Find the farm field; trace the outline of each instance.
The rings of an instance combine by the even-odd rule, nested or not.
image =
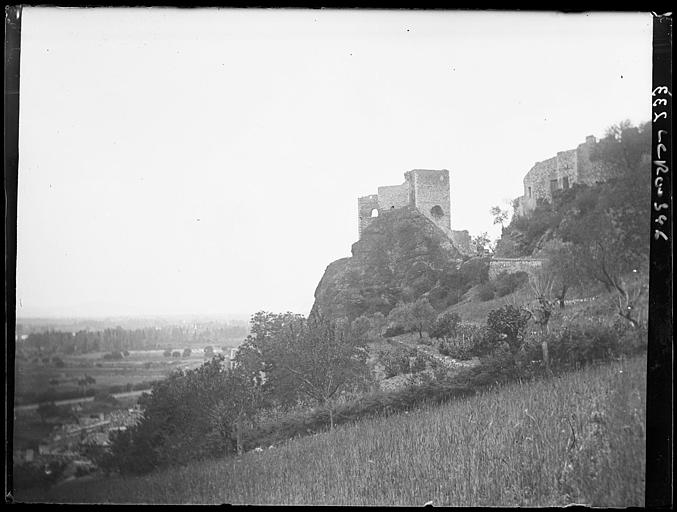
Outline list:
[[[77,381],[88,375],[96,382],[87,387],[96,391],[107,391],[113,386],[136,386],[142,383],[162,379],[175,369],[192,369],[202,364],[205,358],[202,348],[194,348],[190,356],[178,358],[165,357],[162,350],[146,350],[130,351],[128,356],[119,361],[103,360],[104,352],[90,353],[73,356],[59,356],[64,363],[62,368],[50,363],[39,363],[17,360],[15,367],[14,395],[17,406],[36,402],[30,398],[38,391],[52,391],[56,393],[62,393],[83,391]],[[215,355],[223,352],[220,350],[214,350]]]
[[[367,420],[276,446],[226,459],[196,463],[186,467],[162,471],[142,477],[117,477],[79,483],[74,481],[48,490],[16,491],[18,502],[44,501],[62,503],[220,503],[247,504],[396,505],[420,506],[430,501],[436,506],[560,506],[573,503],[595,506],[644,506],[646,356],[641,356],[529,383],[516,383],[438,407],[425,406],[412,412]]]

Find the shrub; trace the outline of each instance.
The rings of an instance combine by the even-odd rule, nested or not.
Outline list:
[[[563,328],[559,333],[555,333],[555,339],[549,343],[550,357],[553,363],[559,366],[570,367],[597,360],[604,359],[618,355],[620,351],[619,334],[614,328],[599,322],[585,322],[587,323],[571,324]]]
[[[494,310],[490,311],[487,317],[487,327],[497,333],[509,346],[512,353],[516,354],[521,347],[523,341],[525,328],[530,315],[524,309],[511,305],[506,305]]]
[[[163,356],[166,357],[171,357],[172,355],[172,350],[170,349],[166,349],[165,351],[164,349]]]
[[[477,291],[477,297],[481,300],[479,301],[485,302],[494,299],[495,294],[494,287],[489,281],[478,286]]]
[[[485,326],[479,326],[472,324],[468,324],[460,323],[456,329],[456,335],[453,339],[439,344],[438,349],[441,354],[456,359],[466,360],[486,355],[502,344],[496,332]]]
[[[444,313],[438,317],[431,330],[430,337],[437,339],[443,339],[446,341],[451,338],[456,336],[456,329],[460,322],[460,316],[456,313]]]
[[[392,326],[387,328],[383,336],[383,337],[388,338],[394,337],[405,333],[405,330],[400,326]]]
[[[459,270],[462,280],[472,286],[479,284],[485,283],[489,281],[489,264],[488,259],[476,257],[470,259],[462,264]]]
[[[113,352],[106,354],[103,355],[103,359],[106,360],[122,360],[123,356],[121,352],[119,351],[113,351]]]
[[[178,351],[174,351],[171,353],[172,357],[176,358],[181,357],[181,352],[177,350]]]
[[[386,378],[390,378],[400,374],[411,373],[425,369],[426,363],[425,359],[418,354],[416,350],[399,346],[388,351],[380,352],[378,356],[378,360],[384,367]]]
[[[183,352],[183,357],[188,357],[190,356],[192,352],[190,348],[185,348]]]

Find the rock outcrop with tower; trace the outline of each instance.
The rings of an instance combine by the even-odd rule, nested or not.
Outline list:
[[[358,198],[358,231],[361,238],[365,229],[379,216],[400,208],[407,207],[413,208],[429,219],[445,233],[461,253],[470,254],[470,237],[467,231],[457,231],[451,230],[451,208],[449,171],[445,169],[438,170],[420,169],[409,170],[404,174],[405,182],[400,185],[384,186],[378,187],[377,194],[370,195]]]
[[[454,237],[466,242],[463,250],[470,251],[470,238],[467,231],[455,232],[450,229],[450,192],[448,171],[416,169],[405,173],[405,182],[400,185],[378,187],[378,194],[358,198],[358,217],[359,239],[352,247],[352,257],[337,260],[328,266],[315,292],[315,302],[310,314],[320,314],[335,318],[344,317],[351,320],[362,314],[387,313],[400,301],[409,302],[421,297],[427,297],[434,306],[442,311],[449,302],[449,287],[444,284],[445,276],[456,269],[463,259],[464,251],[454,243]]]

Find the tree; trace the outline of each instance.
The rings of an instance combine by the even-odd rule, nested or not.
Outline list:
[[[282,346],[295,343],[306,323],[305,317],[291,312],[276,314],[270,312],[260,311],[253,315],[250,322],[250,333],[240,346],[234,360],[236,366],[246,372],[250,379],[256,380],[261,386],[264,399],[266,405],[286,406],[296,404],[302,396],[291,374],[281,366],[278,356]],[[265,374],[265,383],[263,378]]]
[[[461,320],[460,316],[456,313],[447,312],[438,317],[431,331],[430,336],[436,339],[443,339],[445,342],[457,335],[457,328]]]
[[[383,313],[377,312],[370,317],[371,324],[371,328],[378,337],[382,336],[383,332],[383,328],[386,326],[387,322],[386,318]]]
[[[472,244],[475,248],[478,255],[484,255],[489,249],[490,240],[487,231],[481,234],[472,238]]]
[[[430,329],[435,319],[436,313],[435,309],[431,306],[427,298],[420,298],[412,303],[406,303],[396,306],[390,313],[388,317],[388,322],[401,327],[406,331],[415,331],[419,333],[419,338],[422,338],[422,331]]]
[[[214,350],[212,346],[206,346],[204,349],[204,355],[210,357],[214,355]]]
[[[111,443],[107,466],[122,473],[141,473],[165,466],[186,464],[190,461],[219,456],[234,449],[236,444],[231,433],[238,431],[230,423],[238,416],[231,414],[234,404],[251,402],[253,407],[257,404],[251,401],[251,396],[241,397],[239,376],[230,371],[224,357],[220,355],[207,361],[196,369],[187,371],[178,370],[154,384],[151,393],[142,395],[139,402],[143,410],[143,415],[138,423],[125,431],[111,435]]]
[[[490,210],[490,214],[492,215],[494,220],[493,223],[501,225],[502,231],[504,230],[504,222],[508,219],[509,213],[507,210],[503,210],[498,206],[493,206]]]
[[[301,393],[327,410],[330,418],[330,428],[333,428],[333,411],[330,401],[340,393],[365,384],[369,375],[369,369],[366,363],[367,352],[361,340],[349,340],[342,337],[333,322],[320,316],[313,316],[301,327],[298,336],[281,338],[276,356],[277,362],[292,378]]]
[[[583,281],[581,274],[581,270],[577,263],[575,256],[576,252],[574,245],[570,242],[564,242],[557,240],[553,240],[546,243],[542,251],[542,255],[545,256],[546,260],[543,265],[542,272],[552,275],[552,283],[553,289],[559,290],[554,296],[558,303],[561,309],[565,309],[565,298],[567,291],[571,288],[581,285]]]
[[[185,359],[185,357],[190,357],[190,356],[192,352],[190,348],[185,348],[182,355]]]
[[[84,395],[85,390],[90,386],[96,384],[96,380],[92,377],[86,374],[82,379],[78,379],[77,384],[78,382],[78,386],[82,388],[82,392]]]
[[[240,455],[243,451],[243,435],[246,429],[254,427],[256,422],[256,413],[263,404],[261,386],[257,380],[252,378],[240,367],[234,367],[225,376],[225,383],[229,392],[208,409],[214,431],[221,436],[224,446],[235,443],[235,450]]]
[[[171,349],[167,349],[163,351],[163,356],[166,357],[171,357],[172,355],[172,351]]]

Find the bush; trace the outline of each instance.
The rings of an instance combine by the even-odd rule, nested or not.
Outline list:
[[[439,344],[438,349],[441,354],[455,359],[466,360],[486,355],[501,345],[500,340],[496,332],[484,326],[460,323],[456,329],[456,335],[453,339]]]
[[[123,356],[121,352],[119,351],[113,351],[113,352],[106,354],[103,355],[103,359],[106,360],[122,360]]]
[[[389,338],[397,336],[405,333],[405,330],[400,326],[392,326],[387,328],[383,336],[385,338]]]
[[[459,272],[463,281],[471,286],[489,282],[489,260],[485,258],[475,257],[463,263],[459,269]]]
[[[512,305],[506,305],[494,310],[490,311],[487,317],[487,327],[499,335],[500,339],[503,339],[509,346],[512,353],[515,354],[521,348],[524,337],[524,333],[530,314],[523,309]]]
[[[138,401],[144,411],[142,419],[128,430],[111,433],[111,446],[103,458],[103,465],[108,470],[124,473],[143,473],[159,467],[185,464],[191,461],[224,455],[232,450],[231,425],[220,416],[214,416],[220,401],[235,394],[230,372],[225,365],[223,357],[219,356],[210,360],[195,370],[173,372],[169,377],[155,383],[151,395],[143,395]]]
[[[177,350],[178,351],[174,351],[171,353],[172,357],[176,358],[181,357],[181,352]]]
[[[166,349],[168,350],[164,350],[163,355],[165,357],[171,357],[172,355],[172,350],[170,349]]]
[[[502,297],[512,293],[528,281],[528,274],[522,271],[513,273],[502,272],[495,278],[494,282],[495,292],[497,297]]]
[[[445,341],[456,336],[457,327],[461,321],[460,316],[456,313],[444,313],[438,317],[431,330],[430,337],[437,339],[444,339]]]
[[[494,299],[495,296],[494,287],[489,281],[478,286],[477,291],[477,297],[481,300],[479,301],[485,302]]]
[[[413,373],[424,370],[426,366],[426,359],[417,352],[416,350],[398,346],[392,350],[380,352],[378,356],[379,362],[384,366],[386,378],[390,378],[400,374]]]
[[[619,333],[614,328],[599,322],[589,322],[580,324],[572,324],[565,327],[549,339],[549,351],[552,364],[564,367],[572,367],[597,360],[601,360],[616,356],[620,353]]]
[[[190,356],[192,352],[190,348],[185,348],[183,352],[183,357],[188,357]]]

